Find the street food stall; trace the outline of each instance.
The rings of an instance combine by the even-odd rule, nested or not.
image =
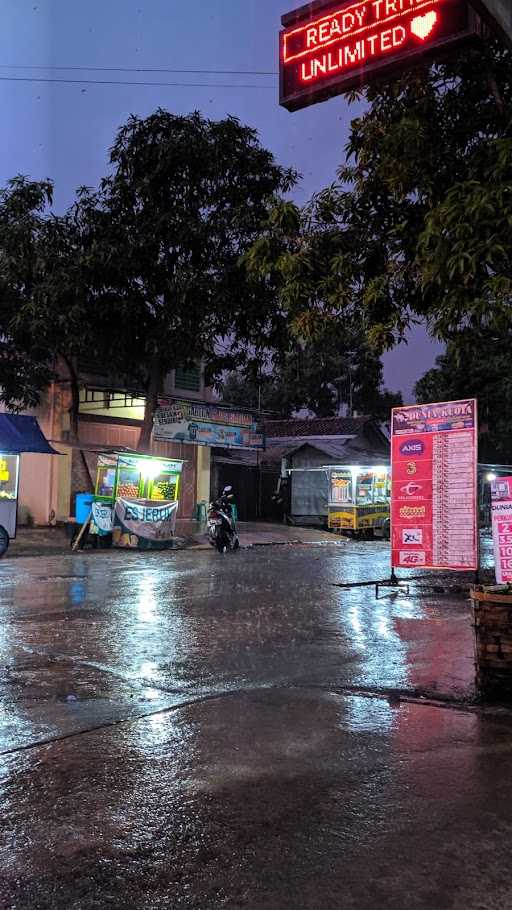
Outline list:
[[[20,415],[0,414],[0,558],[7,552],[10,540],[15,539],[17,530],[17,517],[20,470],[20,456],[24,453],[54,455],[58,454],[47,442],[35,418]]]
[[[18,493],[19,485],[19,466],[20,456],[16,454],[8,454],[0,451],[0,557],[7,550],[10,540],[16,538]]]
[[[374,534],[389,538],[390,515],[391,474],[389,466],[355,466],[326,466],[329,483],[328,526],[332,530],[357,536],[364,536]]]
[[[92,501],[90,520],[90,534],[111,537],[113,547],[136,549],[165,549],[173,546],[179,500],[181,476],[184,462],[157,456],[142,455],[135,453],[121,451],[98,455],[95,491]]]

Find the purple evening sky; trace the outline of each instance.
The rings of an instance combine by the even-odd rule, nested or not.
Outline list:
[[[281,14],[298,4],[276,0],[199,0],[189,3],[166,0],[90,0],[80,3],[67,0],[1,0],[2,26],[0,33],[0,94],[4,123],[4,138],[0,154],[0,184],[19,172],[34,178],[52,177],[56,185],[56,208],[61,211],[72,201],[75,188],[81,184],[95,185],[106,169],[107,152],[117,128],[133,113],[144,117],[160,106],[182,114],[197,109],[213,119],[232,114],[258,129],[262,141],[283,165],[294,165],[304,177],[295,195],[299,203],[334,179],[336,167],[342,161],[350,122],[361,111],[359,106],[350,107],[343,97],[291,114],[278,106],[276,75],[212,75],[194,72],[164,73],[110,72],[91,68],[146,68],[150,69],[254,71],[275,73],[277,66],[277,38]],[[385,382],[391,389],[401,389],[407,402],[414,382],[432,363],[439,348],[431,343],[422,330],[415,330],[407,347],[402,346],[385,357]],[[177,83],[189,85],[122,85],[45,81],[50,79]]]

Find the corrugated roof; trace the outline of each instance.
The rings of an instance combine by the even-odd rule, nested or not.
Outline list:
[[[224,463],[236,465],[242,465],[246,467],[256,467],[258,463],[258,452],[253,450],[214,447],[212,450],[212,456],[215,462],[220,463]],[[263,453],[260,453],[261,460]]]
[[[311,438],[306,441],[301,441],[299,445],[270,445],[262,457],[261,464],[267,464],[280,463],[283,457],[291,458],[299,451],[308,446],[312,448],[326,456],[326,463],[373,465],[385,464],[389,463],[389,455],[383,451],[379,452],[374,449],[370,449],[360,445],[353,445],[353,439],[343,441],[335,438],[329,439],[319,439]]]

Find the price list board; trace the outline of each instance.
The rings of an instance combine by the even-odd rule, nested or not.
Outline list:
[[[466,570],[476,570],[478,565],[477,490],[477,401],[471,399],[393,409],[392,415],[392,567]]]
[[[512,584],[512,477],[502,477],[496,479],[491,485],[492,507],[492,524],[495,562],[496,580],[498,584]]]

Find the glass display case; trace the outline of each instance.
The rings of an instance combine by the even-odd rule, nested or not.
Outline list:
[[[19,456],[15,455],[0,454],[0,500],[9,501],[16,500],[18,495]]]
[[[389,532],[391,481],[390,467],[386,466],[328,466],[329,488],[328,525],[330,529],[360,536],[371,535],[376,532],[386,536]]]
[[[6,454],[0,453],[0,537],[0,551],[4,552],[8,544],[9,539],[14,539],[16,535],[19,475],[19,456],[15,454]]]
[[[179,488],[183,462],[150,456],[141,456],[117,454],[113,455],[99,455],[95,491],[95,499],[105,502],[112,502],[119,498],[130,499],[138,499],[157,502],[169,501],[174,502],[179,499]]]
[[[183,462],[160,457],[118,452],[98,456],[95,492],[93,500],[90,534],[111,538],[115,546],[129,547],[141,549],[164,548],[171,545],[175,529]]]

